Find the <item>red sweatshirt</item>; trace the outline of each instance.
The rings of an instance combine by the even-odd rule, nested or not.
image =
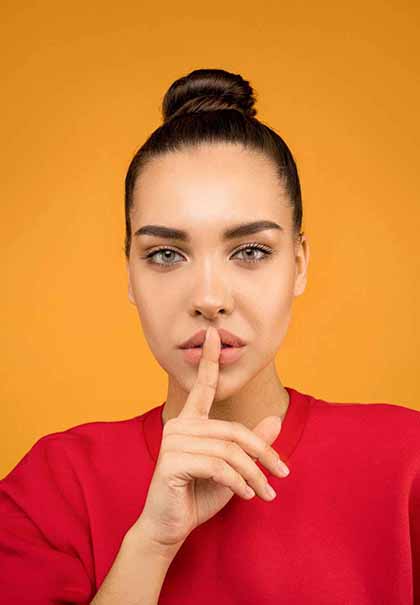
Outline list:
[[[290,467],[290,475],[283,479],[273,476],[258,462],[279,496],[269,503],[256,496],[249,502],[235,495],[219,513],[191,533],[171,563],[160,594],[159,605],[364,605],[420,605],[420,412],[391,403],[332,403],[287,388],[291,400],[279,435],[272,446]],[[162,404],[137,417],[119,421],[90,422],[41,437],[0,483],[0,604],[11,605],[89,604],[116,558],[123,536],[141,514],[158,455],[162,436]]]

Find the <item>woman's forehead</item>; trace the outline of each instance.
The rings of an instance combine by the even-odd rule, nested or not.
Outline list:
[[[207,192],[211,195],[225,195],[246,197],[248,191],[250,195],[258,191],[263,195],[270,196],[277,195],[282,188],[274,163],[262,154],[246,150],[236,145],[224,146],[211,145],[194,151],[190,149],[166,153],[150,160],[142,169],[136,181],[134,195],[138,197],[163,195],[168,196],[168,192],[173,196],[205,196]]]
[[[288,207],[288,198],[272,164],[250,156],[230,155],[231,151],[223,156],[212,153],[208,162],[204,153],[195,158],[190,153],[176,152],[171,158],[169,153],[162,158],[153,159],[137,179],[133,197],[134,206],[133,215],[137,213],[143,222],[152,223],[162,222],[163,217],[180,222],[189,222],[193,219],[230,223],[255,219],[256,213],[264,219],[273,220],[280,219],[281,207]]]

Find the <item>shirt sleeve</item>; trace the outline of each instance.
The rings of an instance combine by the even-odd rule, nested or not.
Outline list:
[[[44,436],[30,449],[10,473],[0,481],[0,602],[9,605],[24,605],[89,604],[94,595],[93,569],[89,526],[82,486],[71,464],[71,449],[75,444],[75,436],[62,433]]]

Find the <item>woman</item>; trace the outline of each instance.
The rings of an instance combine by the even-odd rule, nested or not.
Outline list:
[[[277,133],[256,119],[252,86],[239,75],[214,69],[196,70],[172,83],[163,100],[164,122],[135,154],[126,177],[126,253],[129,301],[135,304],[151,351],[169,376],[166,402],[135,418],[121,421],[88,423],[42,437],[0,484],[0,577],[5,604],[91,603],[95,605],[206,603],[231,604],[318,603],[396,604],[420,603],[420,412],[392,404],[335,404],[283,386],[275,369],[275,356],[287,332],[293,299],[305,290],[309,257],[308,241],[301,229],[302,211],[299,177],[291,152]]]

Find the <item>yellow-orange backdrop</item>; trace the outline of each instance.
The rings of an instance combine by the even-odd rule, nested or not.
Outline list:
[[[311,246],[308,286],[303,296],[295,299],[292,324],[275,361],[283,384],[334,402],[388,402],[420,409],[418,365],[419,254],[418,249],[420,172],[418,168],[420,99],[418,23],[420,10],[418,2],[359,1],[344,5],[332,1],[302,2],[265,2],[261,7],[242,1],[202,3],[75,2],[68,6],[56,2],[10,3],[2,12],[0,57],[3,89],[0,103],[4,125],[1,150],[1,306],[2,350],[0,383],[2,411],[0,476],[5,475],[40,436],[89,421],[123,419],[139,414],[165,401],[167,379],[144,340],[135,308],[128,302],[123,243],[124,236],[123,181],[133,153],[160,123],[160,102],[170,82],[196,68],[216,67],[239,73],[250,80],[257,93],[258,117],[278,130],[293,150],[300,172],[304,202],[304,228]]]

